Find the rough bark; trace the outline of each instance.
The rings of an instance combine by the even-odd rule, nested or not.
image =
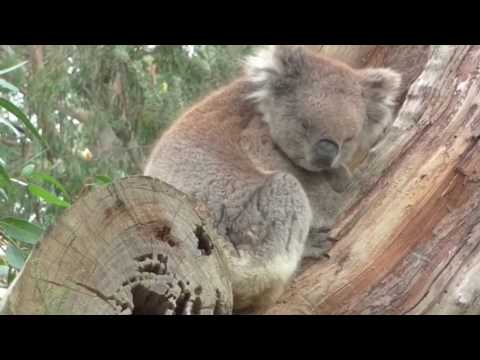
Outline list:
[[[229,278],[215,232],[212,230],[206,210],[199,204],[162,182],[144,177],[123,179],[116,184],[91,193],[79,201],[60,218],[55,226],[45,237],[31,255],[23,271],[11,288],[1,311],[5,314],[221,314],[232,313],[232,294]]]

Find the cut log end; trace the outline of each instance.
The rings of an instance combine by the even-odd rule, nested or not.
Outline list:
[[[152,314],[180,315],[201,314],[229,314],[232,310],[232,292],[228,273],[220,247],[221,243],[212,226],[206,210],[197,202],[160,181],[145,177],[134,177],[121,180],[113,185],[93,192],[81,199],[59,219],[54,228],[33,252],[17,282],[13,286],[3,308],[4,313],[17,314],[113,314],[137,315]]]

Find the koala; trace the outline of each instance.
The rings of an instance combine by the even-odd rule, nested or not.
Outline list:
[[[355,70],[343,63],[312,53],[302,45],[266,46],[245,61],[245,73],[232,83],[208,96],[190,109],[161,136],[147,161],[144,174],[158,178],[205,203],[214,218],[216,228],[225,241],[225,250],[231,272],[235,312],[252,311],[263,311],[281,296],[306,253],[307,241],[312,232],[322,232],[328,225],[321,221],[335,213],[335,198],[348,186],[351,175],[350,165],[366,154],[381,138],[392,122],[394,105],[402,77],[389,68]]]

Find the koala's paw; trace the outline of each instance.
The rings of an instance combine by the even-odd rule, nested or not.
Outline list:
[[[324,258],[328,257],[328,251],[333,247],[334,243],[329,236],[329,229],[325,229],[311,229],[309,235],[308,239],[305,245],[305,249],[303,255],[304,258],[312,258],[317,259]]]
[[[326,172],[326,178],[331,187],[334,191],[338,193],[342,193],[346,191],[351,184],[352,176],[350,171],[347,167],[343,165],[337,169],[333,169]]]

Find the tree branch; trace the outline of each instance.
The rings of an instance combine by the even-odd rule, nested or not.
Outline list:
[[[0,138],[0,142],[4,145],[9,146],[9,147],[21,145],[17,141],[9,139],[4,138]]]
[[[73,118],[84,124],[92,120],[94,113],[90,111],[78,108],[79,109],[73,109],[67,106],[66,106],[64,102],[59,102],[57,105],[57,110],[64,114]]]

